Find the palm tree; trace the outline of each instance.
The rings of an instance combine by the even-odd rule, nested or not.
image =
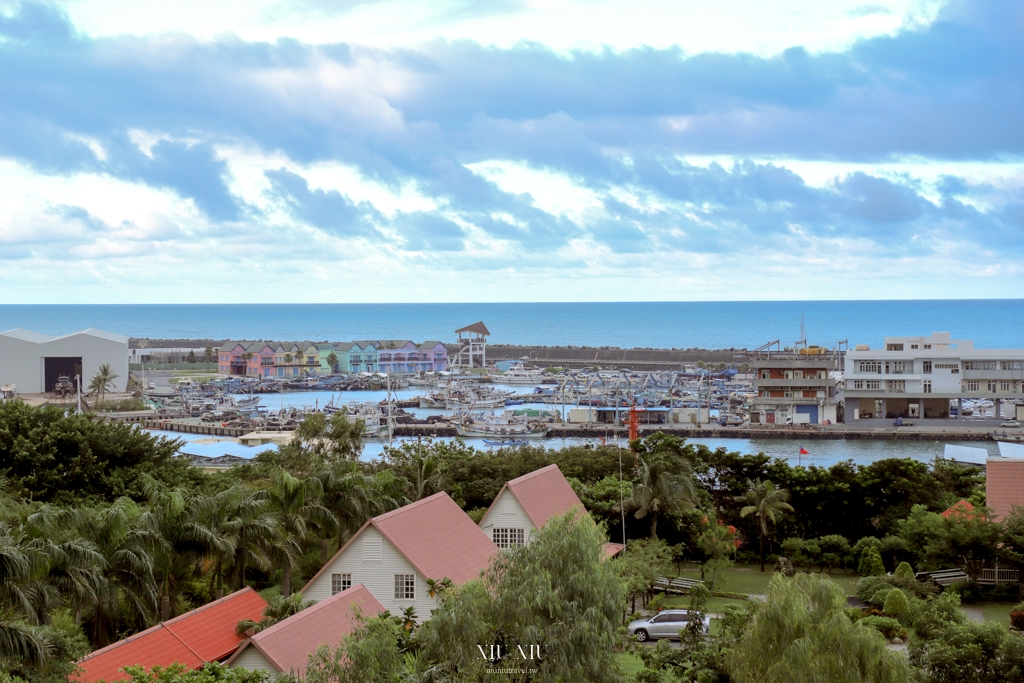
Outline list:
[[[638,457],[638,482],[634,487],[631,499],[636,518],[640,519],[651,515],[651,538],[657,538],[657,525],[660,514],[682,511],[693,507],[697,497],[697,490],[691,467],[685,459],[671,457],[665,453],[654,452],[642,457]]]
[[[102,364],[90,382],[87,388],[91,391],[95,391],[99,396],[99,402],[102,403],[106,392],[110,389],[116,379],[120,376],[114,372],[109,364]]]
[[[206,358],[208,373],[210,370],[210,364],[212,360],[214,353],[212,346],[207,346],[204,350],[205,360]]]
[[[45,560],[19,530],[13,529],[5,522],[0,522],[0,662],[7,660],[41,667],[49,660],[51,645],[32,624],[35,620],[36,614],[34,603],[34,586],[30,585],[35,572]]]
[[[248,566],[265,572],[272,567],[269,554],[281,541],[281,530],[276,517],[265,500],[258,500],[243,487],[237,486],[215,495],[207,512],[207,524],[222,541],[210,549],[207,563],[211,563],[211,591],[216,598],[223,597],[225,578],[236,590],[245,585],[245,571]]]
[[[327,363],[331,368],[332,372],[336,372],[339,360],[336,354],[332,350],[328,355],[326,359]]]
[[[256,492],[253,498],[267,501],[270,509],[276,515],[284,534],[284,545],[279,546],[277,556],[282,565],[282,595],[288,597],[291,593],[291,576],[297,556],[312,529],[333,533],[337,526],[337,521],[334,516],[322,503],[324,493],[322,483],[315,477],[300,480],[283,470],[277,470],[273,475],[270,487]]]
[[[315,604],[315,600],[303,601],[301,594],[297,593],[288,597],[282,595],[270,599],[263,611],[263,616],[259,621],[245,620],[240,621],[236,627],[236,631],[239,636],[250,636],[274,625]]]
[[[746,517],[753,514],[759,519],[760,543],[760,571],[765,572],[765,541],[769,533],[769,524],[776,524],[786,512],[793,512],[794,508],[787,503],[791,494],[785,489],[776,488],[770,480],[763,481],[759,479],[752,481],[747,479],[747,491],[741,496],[737,497],[737,502],[748,503],[740,510],[740,517]]]
[[[254,354],[251,352],[246,352],[241,356],[246,365],[246,370],[245,374],[248,374],[248,363],[254,358]]]

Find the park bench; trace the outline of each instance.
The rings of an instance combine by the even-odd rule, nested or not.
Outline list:
[[[666,593],[684,594],[689,592],[694,585],[703,584],[701,580],[696,579],[676,578],[670,580],[666,577],[657,577],[652,589]]]
[[[959,569],[949,569],[930,572],[920,572],[915,575],[916,580],[926,581],[930,580],[941,586],[948,586],[959,581],[965,581],[969,578],[966,573]]]

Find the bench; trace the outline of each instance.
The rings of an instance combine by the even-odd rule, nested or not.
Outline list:
[[[941,586],[947,586],[960,581],[965,581],[969,578],[966,573],[959,569],[944,570],[929,572],[920,572],[915,575],[915,579],[923,581],[930,580]]]
[[[699,584],[703,584],[703,581],[697,579],[675,578],[670,580],[666,577],[657,577],[653,586],[654,590],[666,593],[685,594],[689,592],[692,587]]]

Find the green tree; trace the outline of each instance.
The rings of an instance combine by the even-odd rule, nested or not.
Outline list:
[[[710,573],[709,585],[713,588],[716,581],[718,571],[727,567],[731,564],[731,557],[735,550],[735,530],[712,519],[697,540],[698,547],[705,553],[707,559],[702,568],[702,578]]]
[[[197,363],[198,361],[194,349],[190,349],[190,350],[186,359],[188,363]]]
[[[905,615],[910,609],[909,601],[903,591],[898,588],[893,588],[888,594],[884,602],[883,611],[887,616],[898,617]]]
[[[961,566],[972,582],[976,582],[983,568],[995,558],[1002,540],[1002,526],[995,521],[993,513],[987,508],[980,507],[975,509],[971,515],[949,515],[936,530],[937,534],[929,539],[925,548],[926,555],[931,563],[957,566]]]
[[[884,639],[875,631],[852,622],[845,616],[846,596],[842,589],[824,574],[800,574],[788,579],[777,574],[769,582],[766,602],[752,605],[752,619],[728,659],[728,667],[735,683],[810,683],[820,681],[835,683],[902,683],[911,681],[911,672],[902,654],[888,650]]]
[[[640,519],[651,516],[651,538],[657,538],[657,526],[660,515],[682,511],[693,507],[697,497],[696,485],[688,462],[665,451],[656,451],[638,456],[637,473],[637,482],[634,486],[630,502],[635,511],[635,518]]]
[[[769,537],[770,527],[776,525],[787,512],[793,512],[794,508],[788,503],[790,493],[785,489],[776,488],[771,481],[759,479],[747,482],[747,490],[737,501],[747,504],[740,510],[740,517],[751,515],[757,516],[760,535],[760,571],[765,572],[765,540]]]
[[[286,619],[315,604],[314,600],[303,601],[301,594],[297,593],[287,597],[281,595],[271,598],[263,611],[262,617],[259,621],[243,620],[238,623],[236,631],[239,636],[248,636],[262,631]]]
[[[885,568],[880,554],[877,547],[867,546],[863,551],[858,566],[858,573],[862,576],[881,576],[885,575]]]
[[[87,388],[91,391],[98,394],[100,403],[104,402],[105,394],[111,387],[119,376],[118,374],[114,372],[109,364],[102,364],[91,380]]]
[[[282,595],[288,597],[291,593],[291,577],[299,551],[312,531],[333,532],[337,526],[337,520],[323,504],[323,486],[320,480],[314,477],[300,479],[283,470],[279,470],[273,475],[270,487],[254,493],[255,500],[267,500],[271,511],[276,515],[284,533],[283,539],[289,543],[288,547],[282,546],[278,555],[282,570]]]
[[[266,672],[257,670],[252,671],[239,667],[228,667],[216,662],[210,662],[197,669],[187,669],[183,664],[173,664],[167,667],[154,666],[150,671],[140,666],[127,666],[123,669],[128,675],[128,683],[270,683],[270,677]]]
[[[339,360],[336,354],[332,350],[327,356],[326,360],[333,372],[337,372],[338,368]]]
[[[901,562],[894,572],[894,577],[898,578],[911,580],[915,579],[915,574],[913,569],[909,563],[905,562]]]
[[[661,539],[637,539],[630,542],[627,547],[616,559],[613,565],[616,569],[624,586],[631,613],[636,611],[636,602],[639,597],[642,601],[642,606],[646,606],[656,579],[667,571],[672,559],[672,552],[667,544]]]
[[[210,371],[210,365],[214,359],[214,351],[212,346],[206,346],[204,351],[204,355],[207,366],[208,371]]]

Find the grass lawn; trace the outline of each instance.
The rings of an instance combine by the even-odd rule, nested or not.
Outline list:
[[[643,661],[638,657],[628,652],[621,652],[617,654],[619,662],[627,674],[634,674],[642,670],[644,667]]]
[[[983,611],[985,622],[992,621],[1001,623],[1005,627],[1009,628],[1009,613],[1017,603],[984,603],[979,605]]]
[[[278,597],[281,593],[281,585],[274,585],[262,590],[258,592],[265,600],[269,601],[273,598]]]
[[[719,591],[764,595],[773,573],[770,568],[766,567],[766,572],[760,573],[758,565],[746,565],[738,564],[718,572],[715,589]],[[855,588],[860,576],[841,571],[827,574],[845,590],[847,595],[855,595]],[[692,565],[688,566],[684,564],[682,571],[679,576],[686,578],[700,578],[700,567]]]
[[[735,605],[743,609],[750,601],[713,597],[709,597],[707,611],[712,614],[721,614],[725,606],[730,605]],[[689,596],[678,596],[667,599],[664,603],[665,608],[685,608],[689,606]]]

